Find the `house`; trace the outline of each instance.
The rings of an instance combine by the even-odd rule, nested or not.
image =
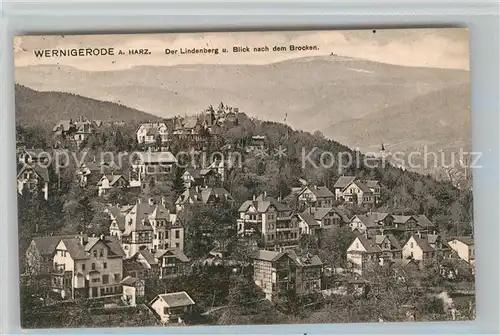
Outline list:
[[[177,215],[169,210],[164,203],[155,203],[153,199],[149,199],[147,203],[143,203],[141,198],[137,204],[132,207],[125,215],[124,229],[121,233],[121,242],[125,251],[127,258],[135,254],[139,251],[145,249],[152,252],[157,249],[164,249],[175,248],[181,250],[184,248],[184,228],[177,219]]]
[[[443,243],[441,236],[434,234],[422,234],[421,232],[417,232],[416,234],[410,237],[403,247],[403,251],[402,255],[404,259],[412,259],[417,261],[424,262],[435,259],[443,259],[451,254],[451,250],[447,243]]]
[[[78,147],[80,147],[84,142],[90,138],[95,130],[95,124],[92,122],[86,119],[82,116],[80,116],[80,118],[74,123],[75,127],[73,135],[73,139]]]
[[[118,204],[116,205],[108,204],[104,211],[107,215],[108,214],[111,221],[110,224],[110,235],[116,237],[121,240],[121,235],[125,228],[125,217],[128,212],[134,207],[130,205],[128,206],[122,206]]]
[[[367,180],[363,182],[370,190],[372,192],[373,196],[374,203],[377,204],[380,202],[381,198],[381,186],[379,181],[377,180]]]
[[[216,181],[218,177],[216,172],[212,169],[186,169],[181,178],[182,178],[185,187],[189,189],[189,188],[197,186],[207,186],[212,185]]]
[[[461,259],[474,266],[475,261],[475,257],[474,240],[472,236],[459,236],[455,237],[448,241],[448,244],[451,249],[454,250]]]
[[[394,261],[402,258],[402,249],[397,239],[391,234],[382,234],[373,236],[365,235],[358,235],[347,249],[347,259],[353,272],[361,275],[366,268],[375,264],[381,265],[394,262]]]
[[[112,236],[88,237],[83,234],[81,234],[75,238],[63,239],[57,244],[53,260],[52,283],[53,291],[60,292],[63,297],[74,297],[79,296],[92,298],[121,293],[121,283],[123,272],[123,258],[125,255],[117,238]]]
[[[163,323],[183,323],[183,318],[191,313],[192,313],[192,309],[195,303],[188,294],[184,291],[181,292],[169,293],[157,295],[150,303],[151,308],[158,314],[160,318]]]
[[[159,138],[163,144],[169,141],[169,137],[167,125],[165,122],[149,122],[147,123],[142,123],[138,126],[136,130],[137,142],[143,144],[153,144],[157,143],[157,139]]]
[[[394,219],[392,227],[386,226],[384,229],[391,232],[396,235],[401,236],[408,236],[405,238],[408,238],[419,230],[422,233],[430,233],[435,229],[435,225],[428,219],[426,215],[391,215]]]
[[[158,261],[152,253],[148,249],[144,249],[137,252],[129,258],[125,259],[123,264],[124,270],[124,276],[129,276],[133,278],[146,279],[153,278],[157,278],[159,273],[158,268]]]
[[[17,178],[17,183],[18,193],[21,194],[26,190],[33,192],[41,192],[45,200],[48,200],[49,192],[49,175],[48,168],[44,166],[37,164],[32,165],[24,165],[18,173]]]
[[[314,215],[309,213],[308,211],[305,212],[296,214],[298,219],[299,225],[300,235],[318,235],[321,230],[321,227],[319,222],[315,220]]]
[[[344,201],[348,203],[362,205],[373,205],[375,202],[374,195],[370,188],[363,182],[358,180],[354,180],[345,187],[341,192],[342,196],[341,196]]]
[[[67,120],[60,120],[52,129],[54,136],[59,136],[65,138],[66,138],[66,136],[70,135],[76,131],[76,126],[75,122],[71,119]]]
[[[94,186],[98,183],[104,174],[120,174],[115,172],[119,171],[119,166],[113,162],[103,162],[105,161],[97,162],[94,160],[88,162],[84,162],[79,165],[76,172],[77,178],[80,184],[80,186],[84,187],[90,185]]]
[[[134,171],[138,176],[140,181],[145,180],[149,176],[155,176],[164,174],[168,174],[177,163],[177,159],[171,152],[167,151],[162,151],[158,152],[136,152],[132,159],[132,167]]]
[[[366,214],[359,214],[354,216],[350,221],[349,225],[352,230],[356,232],[356,231],[362,234],[367,233],[371,235],[376,234],[384,230],[391,230],[392,227],[394,227],[394,218],[391,214],[387,213],[375,212],[369,212]]]
[[[260,250],[252,255],[254,270],[253,278],[256,285],[261,288],[265,295],[266,299],[270,300],[274,299],[282,294],[286,295],[292,292],[298,295],[310,294],[314,292],[318,292],[321,288],[321,283],[323,264],[317,255],[302,257],[298,257],[294,252],[289,250],[282,252]]]
[[[25,273],[32,275],[50,275],[53,268],[53,257],[58,243],[63,239],[68,239],[76,237],[75,235],[63,235],[61,236],[53,236],[37,237],[33,238],[25,253]]]
[[[97,184],[98,192],[98,196],[102,196],[106,194],[111,190],[125,189],[128,185],[128,181],[123,175],[119,174],[104,174],[101,178]]]
[[[353,176],[340,176],[338,180],[335,183],[333,187],[336,201],[337,200],[343,200],[343,190],[357,178]]]
[[[157,261],[159,269],[159,279],[168,278],[173,278],[179,276],[187,275],[190,269],[189,264],[189,258],[181,251],[177,249],[171,248],[172,249],[160,250],[155,250],[154,256]]]
[[[334,207],[328,207],[316,208],[308,207],[304,212],[296,214],[299,220],[300,234],[314,235],[318,234],[321,229],[326,229],[334,227],[340,227],[344,223],[348,222],[348,220],[342,212],[338,208]]]
[[[298,194],[298,198],[299,202],[305,204],[310,207],[317,208],[328,207],[332,207],[335,196],[326,186],[308,185],[301,190]]]
[[[202,188],[196,187],[185,190],[178,198],[175,203],[177,211],[180,211],[184,209],[186,205],[201,204],[208,204],[215,205],[221,203],[229,204],[230,206],[234,205],[234,199],[228,191],[221,187],[213,187],[215,188],[208,187]]]
[[[145,293],[145,285],[144,280],[127,276],[121,281],[122,287],[122,300],[130,306],[137,306],[136,299],[138,297],[143,297]]]
[[[300,234],[299,222],[296,216],[292,215],[292,210],[285,204],[281,203],[280,199],[272,198],[265,193],[257,197],[254,196],[253,200],[247,200],[241,205],[238,211],[240,216],[237,222],[237,231],[240,236],[251,236],[255,234],[260,235],[265,246],[286,247],[290,247],[298,245]]]

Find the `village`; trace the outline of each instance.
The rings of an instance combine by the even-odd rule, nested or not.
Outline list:
[[[180,167],[178,153],[183,144],[193,150],[226,152],[231,149],[242,153],[244,171],[246,162],[254,163],[256,176],[276,173],[261,169],[258,153],[269,147],[267,134],[253,133],[244,141],[223,142],[229,128],[241,122],[239,109],[222,105],[216,109],[211,107],[199,115],[139,123],[133,135],[137,149],[131,165],[125,167],[118,161],[99,161],[94,154],[73,168],[68,188],[86,192],[88,200],[99,204],[100,230],[90,230],[90,222],[83,222],[73,231],[55,232],[37,227],[21,255],[23,264],[22,277],[35,283],[44,294],[29,296],[39,302],[32,312],[48,313],[57,306],[87,305],[89,301],[103,310],[127,313],[125,309],[139,309],[158,325],[184,325],[209,323],[207,316],[234,309],[234,299],[226,298],[217,303],[219,293],[208,287],[205,293],[195,290],[197,277],[204,278],[206,273],[223,273],[229,284],[247,279],[246,286],[255,285],[255,299],[236,299],[241,305],[266,302],[287,314],[288,309],[280,307],[283,299],[305,301],[312,306],[322,300],[350,296],[360,299],[378,286],[373,279],[381,270],[390,281],[409,281],[409,277],[437,265],[436,276],[448,283],[468,278],[473,283],[475,263],[473,234],[444,234],[425,210],[411,213],[392,209],[387,203],[389,189],[380,179],[348,173],[326,176],[321,182],[298,178],[287,192],[249,186],[229,187],[228,181],[237,178],[239,170],[224,156],[199,166]],[[106,123],[98,120],[89,120],[82,116],[76,120],[62,120],[53,127],[54,148],[29,148],[18,143],[18,196],[38,198],[42,206],[61,194],[62,172],[53,173],[51,165],[43,163],[57,152],[83,152],[89,148],[96,132],[123,126],[123,122]],[[460,309],[447,298],[438,298],[443,304],[443,318],[457,320],[471,307]],[[406,320],[418,320],[417,306],[411,302],[403,302],[399,307]],[[416,285],[411,287],[425,296],[425,286]],[[435,297],[450,288],[436,287]],[[454,291],[469,292],[474,287]],[[241,187],[251,192],[242,194]]]

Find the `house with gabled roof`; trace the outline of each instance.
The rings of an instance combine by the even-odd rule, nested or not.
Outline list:
[[[157,313],[163,323],[176,324],[184,324],[183,318],[191,313],[192,313],[192,309],[195,303],[189,295],[184,291],[180,292],[177,292],[161,294],[157,295],[149,304],[153,310]]]
[[[158,137],[161,139],[161,142],[165,143],[169,141],[169,133],[167,125],[165,122],[148,122],[146,123],[142,123],[137,127],[136,132],[137,142],[143,144],[155,144]]]
[[[113,174],[103,174],[101,178],[97,183],[98,192],[98,196],[102,196],[106,194],[111,190],[124,189],[128,187],[128,181],[124,176],[120,174],[116,174],[112,173]]]
[[[17,185],[18,193],[22,195],[24,191],[36,192],[40,191],[42,194],[44,199],[48,201],[49,193],[49,172],[47,167],[39,164],[29,165],[25,164],[19,171],[17,177]]]
[[[410,237],[403,247],[403,251],[402,255],[404,259],[410,259],[422,262],[430,261],[436,259],[442,259],[449,256],[451,254],[451,250],[448,244],[442,240],[441,235],[431,234],[423,234],[418,232]]]
[[[181,177],[184,183],[184,186],[188,189],[192,187],[196,187],[196,186],[200,187],[212,185],[218,179],[217,172],[213,169],[204,168],[200,169],[192,169],[190,168],[185,171]]]
[[[158,277],[158,261],[150,251],[146,249],[142,249],[137,252],[129,258],[125,259],[123,264],[124,270],[124,276],[129,276],[133,278],[143,279],[156,278]]]
[[[379,181],[377,180],[365,180],[364,183],[370,190],[372,192],[374,203],[377,204],[380,202],[381,198],[381,186]]]
[[[296,216],[293,215],[292,209],[278,199],[270,196],[269,197],[266,192],[250,200],[245,201],[240,207],[238,211],[240,216],[237,222],[237,231],[240,236],[250,236],[254,234],[259,234],[262,238],[263,244],[267,246],[284,247],[290,247],[298,245],[300,234],[299,223]]]
[[[58,243],[63,239],[75,238],[77,235],[56,235],[54,236],[46,236],[33,238],[25,254],[25,272],[32,275],[50,275],[53,268],[53,257]]]
[[[197,187],[194,188],[186,189],[177,199],[175,203],[177,211],[180,211],[184,209],[186,205],[207,204],[212,204],[214,205],[222,203],[232,205],[234,204],[234,199],[228,191],[221,187],[205,187],[203,188]]]
[[[349,225],[354,232],[358,232],[362,234],[368,233],[369,235],[373,235],[378,233],[384,230],[390,230],[394,225],[394,218],[391,214],[387,213],[375,212],[369,212],[365,214],[358,214],[351,218]]]
[[[326,186],[306,185],[298,194],[298,198],[299,202],[305,204],[306,206],[315,208],[332,207],[333,205],[333,201],[335,200],[335,196]]]
[[[158,152],[135,152],[132,157],[132,168],[139,178],[140,182],[144,180],[149,176],[153,176],[162,175],[170,173],[173,168],[177,163],[176,157],[169,151],[160,151]]]
[[[173,248],[169,249],[163,250],[155,250],[154,256],[157,261],[159,269],[159,278],[172,278],[189,274],[190,267],[189,264],[190,260],[181,250]]]
[[[183,250],[184,244],[184,228],[177,219],[177,214],[172,212],[164,203],[155,203],[153,199],[149,199],[148,202],[143,202],[140,198],[137,203],[126,213],[125,217],[124,228],[121,234],[121,241],[127,256],[130,257],[139,251],[145,249],[152,252],[157,249],[162,249],[175,248]]]
[[[343,193],[342,191],[352,182],[357,178],[354,176],[340,176],[333,186],[336,201],[337,200],[343,200]]]
[[[52,284],[53,291],[60,292],[63,297],[74,297],[79,296],[92,298],[121,293],[121,282],[123,274],[123,259],[125,254],[117,238],[112,236],[89,237],[83,234],[81,234],[74,238],[62,238],[56,247],[53,259]]]
[[[447,242],[449,247],[457,254],[459,258],[463,260],[472,265],[475,265],[475,254],[474,241],[473,236],[457,236],[452,238]]]
[[[252,255],[254,270],[253,278],[256,285],[261,288],[265,295],[266,299],[272,300],[281,295],[286,295],[290,292],[300,295],[310,294],[321,290],[321,281],[323,270],[323,263],[317,255],[311,255],[299,256],[293,251],[289,250],[281,252],[260,250]]]
[[[394,235],[390,234],[379,234],[371,236],[364,234],[357,236],[348,248],[347,251],[347,259],[352,271],[362,276],[363,271],[369,266],[389,264],[397,260],[402,258],[402,247]]]

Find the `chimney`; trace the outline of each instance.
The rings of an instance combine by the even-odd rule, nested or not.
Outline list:
[[[155,205],[154,204],[154,199],[153,198],[149,198],[148,200],[148,204],[151,206]]]
[[[142,199],[140,198],[137,199],[137,204],[141,204],[142,203]]]
[[[100,240],[104,240],[105,238],[104,234],[101,234],[100,236]]]
[[[255,193],[253,196],[253,201],[257,200],[256,199]]]

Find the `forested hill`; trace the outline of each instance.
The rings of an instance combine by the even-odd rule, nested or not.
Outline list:
[[[26,125],[50,125],[51,127],[60,120],[76,119],[82,115],[88,119],[107,121],[122,121],[137,122],[151,120],[157,120],[158,117],[116,103],[101,101],[84,97],[75,94],[60,92],[44,92],[36,91],[24,86],[15,84],[15,99],[16,123]]]
[[[264,158],[258,157],[245,159],[243,169],[231,177],[235,182],[231,187],[236,198],[244,199],[263,191],[284,197],[291,192],[292,188],[300,185],[299,178],[321,185],[325,185],[333,190],[333,185],[340,175],[350,175],[365,179],[376,179],[382,183],[382,198],[384,205],[377,210],[403,214],[425,214],[433,220],[445,231],[469,231],[472,219],[472,192],[468,190],[459,190],[448,181],[438,181],[429,176],[400,169],[390,165],[375,164],[371,160],[366,167],[364,156],[335,141],[326,138],[319,132],[313,134],[298,130],[294,130],[288,126],[280,123],[257,120],[241,115],[238,125],[229,127],[223,131],[224,140],[230,144],[247,143],[252,135],[265,135],[268,149]],[[351,167],[339,169],[339,157],[343,157],[344,166],[348,155],[352,158]],[[280,150],[286,149],[286,156],[279,157],[275,154]]]

